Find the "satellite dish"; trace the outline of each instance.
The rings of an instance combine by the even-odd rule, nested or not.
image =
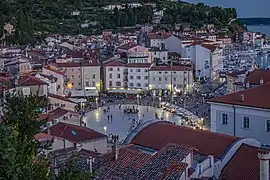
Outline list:
[[[75,135],[73,136],[77,135],[76,131],[72,130],[71,133],[72,131],[72,135]]]

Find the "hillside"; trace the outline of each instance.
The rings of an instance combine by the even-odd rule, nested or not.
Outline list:
[[[0,29],[3,29],[4,23],[9,22],[15,26],[15,32],[13,35],[6,37],[6,42],[12,44],[14,43],[25,44],[37,39],[39,35],[43,35],[49,33],[74,34],[98,34],[104,29],[117,29],[124,26],[133,26],[137,24],[144,24],[152,22],[155,10],[164,10],[164,14],[161,20],[161,23],[171,25],[177,23],[188,23],[195,27],[200,27],[204,24],[211,23],[218,27],[226,27],[229,21],[237,17],[236,10],[232,8],[210,7],[200,3],[196,5],[182,2],[175,2],[163,0],[137,0],[136,3],[142,3],[138,6],[127,4],[135,1],[133,0],[103,0],[101,1],[91,0],[10,0],[0,0]],[[107,5],[118,5],[118,8],[112,8]]]

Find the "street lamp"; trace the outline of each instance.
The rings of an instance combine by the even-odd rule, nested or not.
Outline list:
[[[139,99],[140,97],[137,93],[137,102],[139,106]]]
[[[98,105],[98,97],[95,98],[96,104],[97,107]]]
[[[105,125],[104,128],[105,135],[107,135],[107,127]]]
[[[159,97],[159,102],[161,105],[161,99],[163,98]]]

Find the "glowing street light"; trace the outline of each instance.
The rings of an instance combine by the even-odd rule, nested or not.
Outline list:
[[[98,104],[98,97],[95,98],[96,104],[97,106]]]
[[[108,127],[104,126],[104,131],[107,136],[107,128]]]
[[[137,102],[139,106],[139,99],[140,97],[137,93]]]
[[[159,102],[161,105],[161,99],[163,98],[159,97]]]

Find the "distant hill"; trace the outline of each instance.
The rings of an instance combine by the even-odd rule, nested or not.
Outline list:
[[[239,18],[239,19],[243,24],[248,25],[270,25],[270,18]]]

